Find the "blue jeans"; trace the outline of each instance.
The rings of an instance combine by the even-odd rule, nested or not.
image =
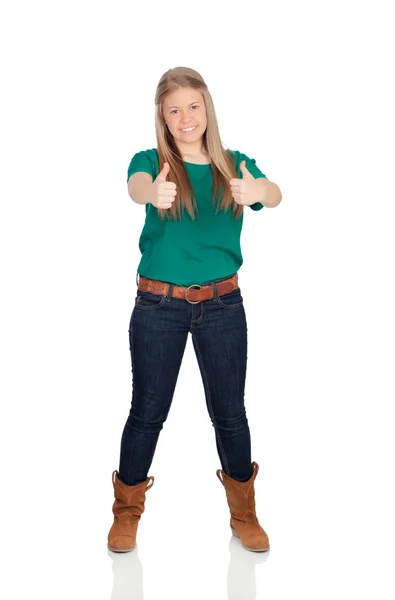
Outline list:
[[[182,298],[171,298],[172,284],[167,295],[158,295],[138,290],[129,325],[129,335],[133,380],[131,408],[122,434],[119,471],[119,479],[127,485],[136,485],[146,480],[153,458],[160,432],[169,413],[186,344],[190,331],[204,387],[207,409],[214,428],[217,451],[224,472],[238,481],[247,481],[252,475],[250,433],[244,403],[244,397],[247,357],[247,328],[246,317],[240,288],[221,296],[217,295],[216,283],[229,278],[231,275],[209,282],[214,288],[214,298],[193,305]]]

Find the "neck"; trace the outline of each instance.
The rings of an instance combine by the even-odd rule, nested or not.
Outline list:
[[[202,136],[201,138],[197,140],[193,143],[188,143],[178,142],[177,144],[180,154],[185,157],[198,158],[198,157],[207,156],[207,153],[205,149]]]

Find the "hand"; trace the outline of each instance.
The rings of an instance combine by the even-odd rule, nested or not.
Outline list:
[[[164,166],[153,183],[153,198],[151,202],[156,208],[161,209],[166,209],[171,208],[173,202],[177,193],[176,188],[176,184],[172,182],[166,180],[170,168],[169,163],[165,162]]]
[[[240,169],[244,178],[240,179],[234,178],[229,181],[231,188],[232,195],[236,203],[243,205],[251,205],[259,201],[259,191],[256,184],[256,180],[246,167],[246,162],[244,159],[240,164]]]

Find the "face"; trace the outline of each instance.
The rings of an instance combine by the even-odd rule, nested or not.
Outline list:
[[[190,145],[194,145],[204,133],[207,126],[207,120],[205,104],[201,92],[192,88],[181,88],[167,95],[163,102],[163,115],[170,132],[181,147],[187,148],[186,144]],[[193,131],[189,132],[182,129],[194,127]]]

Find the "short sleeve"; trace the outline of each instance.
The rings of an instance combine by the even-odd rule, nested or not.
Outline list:
[[[128,168],[127,175],[127,182],[133,173],[140,172],[145,172],[151,175],[153,182],[155,178],[155,171],[153,163],[148,151],[140,151],[135,154],[131,160]]]
[[[246,167],[251,174],[256,178],[266,178],[266,176],[259,168],[256,164],[256,160],[253,158],[249,158],[247,155],[240,153],[240,158],[239,165],[244,159],[246,162]],[[254,211],[258,211],[264,208],[264,205],[260,201],[248,206]],[[240,172],[240,177],[242,178],[241,170]]]

